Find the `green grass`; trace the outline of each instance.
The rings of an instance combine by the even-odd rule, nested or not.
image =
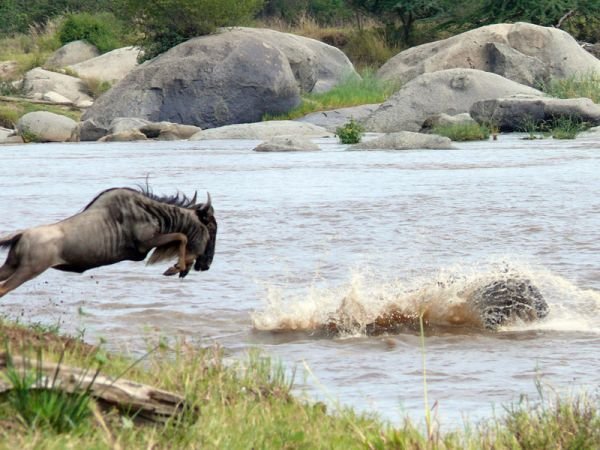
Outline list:
[[[541,90],[549,95],[559,98],[578,98],[585,97],[589,98],[595,103],[600,104],[600,73],[591,73],[586,75],[577,77],[571,77],[564,79],[555,79],[546,84],[541,86]]]
[[[65,353],[59,345],[48,349],[48,341],[40,341],[36,331],[29,330],[33,342],[44,347],[43,358],[82,368],[95,368],[101,360],[103,374],[130,379],[182,394],[192,407],[180,417],[159,425],[138,425],[133,418],[112,410],[102,410],[83,393],[73,399],[39,398],[29,392],[27,388],[36,375],[11,374],[20,390],[18,402],[6,396],[0,397],[0,448],[38,449],[45,448],[143,449],[147,448],[270,449],[405,449],[477,449],[484,448],[507,449],[575,449],[600,448],[600,419],[597,398],[576,397],[549,401],[540,395],[541,401],[535,404],[521,403],[507,407],[503,416],[462,430],[441,432],[429,418],[426,430],[407,421],[394,427],[372,415],[358,414],[349,408],[335,407],[330,410],[323,404],[292,395],[293,379],[286,375],[281,365],[257,352],[250,352],[247,357],[226,363],[223,349],[213,346],[205,348],[183,342],[162,339],[140,363],[121,355],[107,354],[83,345],[70,345]],[[11,325],[1,322],[0,335],[12,335]],[[9,350],[15,352],[28,346],[13,344]],[[36,361],[40,351],[30,350],[31,360]],[[20,326],[15,332],[20,336],[27,330]],[[428,389],[424,377],[424,393]]]
[[[463,141],[488,140],[491,132],[489,127],[475,123],[465,123],[463,124],[441,125],[436,126],[432,129],[432,133],[450,138],[453,141]]]
[[[308,94],[304,95],[299,106],[285,114],[275,116],[265,115],[262,120],[289,120],[297,118],[313,112],[335,109],[373,103],[380,103],[384,101],[398,89],[396,85],[389,83],[385,83],[377,79],[372,70],[366,70],[362,75],[361,80],[354,77],[349,77],[328,92],[315,94]]]

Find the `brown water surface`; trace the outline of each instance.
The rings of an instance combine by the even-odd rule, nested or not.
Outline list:
[[[425,339],[428,397],[443,425],[458,425],[463,418],[484,419],[524,394],[536,401],[536,378],[560,392],[597,392],[600,381],[600,158],[594,139],[525,141],[515,136],[501,136],[499,141],[461,144],[457,150],[346,152],[332,140],[319,140],[323,151],[293,154],[252,153],[257,141],[238,141],[48,144],[0,147],[0,235],[32,226],[57,221],[81,210],[97,193],[109,187],[144,185],[147,175],[155,193],[211,193],[219,224],[217,251],[210,271],[190,274],[183,281],[160,275],[166,267],[123,262],[79,275],[50,270],[1,299],[0,313],[25,322],[58,323],[65,332],[82,333],[93,342],[104,336],[113,347],[144,351],[148,337],[180,335],[203,345],[217,340],[235,356],[256,345],[283,362],[290,370],[297,366],[297,390],[306,390],[311,397],[375,412],[396,423],[408,413],[417,423],[423,421],[423,359],[419,336],[413,332],[392,336],[367,337],[360,330],[334,338],[317,337],[309,330],[343,310],[365,320],[390,305],[419,311],[425,306],[442,326]],[[500,274],[507,268],[534,281],[550,305],[550,315],[538,324],[517,324],[492,333],[479,330],[468,317],[457,317],[463,292],[473,281]]]

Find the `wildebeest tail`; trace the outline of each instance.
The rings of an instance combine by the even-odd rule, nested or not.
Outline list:
[[[5,247],[9,247],[17,243],[20,239],[22,235],[22,231],[14,234],[2,237],[0,237],[0,248]]]

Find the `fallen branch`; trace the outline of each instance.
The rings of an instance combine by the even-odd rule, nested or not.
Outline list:
[[[44,374],[31,389],[59,389],[69,393],[81,392],[89,388],[91,397],[118,408],[121,410],[133,413],[138,417],[155,422],[164,422],[169,418],[182,413],[186,408],[185,399],[177,394],[125,379],[114,379],[100,374],[96,375],[94,371],[64,365],[58,363],[33,361],[19,356],[9,356],[5,353],[0,353],[0,371],[6,371],[10,366],[17,370],[33,370]],[[12,383],[0,378],[0,393],[8,392],[13,389]]]

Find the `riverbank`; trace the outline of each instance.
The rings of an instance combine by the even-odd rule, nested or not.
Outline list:
[[[190,408],[163,424],[138,423],[134,415],[102,408],[93,401],[89,402],[73,424],[60,432],[40,418],[51,416],[55,405],[43,403],[30,392],[24,398],[30,400],[28,414],[5,393],[0,402],[0,435],[2,448],[223,448],[233,449],[262,448],[412,448],[416,449],[513,448],[598,448],[600,444],[600,418],[597,398],[575,398],[567,400],[542,399],[538,405],[524,403],[507,407],[503,416],[478,425],[466,425],[461,431],[438,431],[433,420],[428,426],[418,426],[407,420],[403,425],[394,427],[373,416],[357,414],[351,409],[330,410],[322,403],[292,396],[293,381],[284,375],[283,368],[267,356],[251,352],[246,359],[226,364],[225,350],[217,346],[201,347],[183,341],[171,342],[165,339],[149,345],[150,351],[140,359],[106,353],[101,346],[93,346],[39,326],[24,326],[4,321],[0,325],[0,334],[9,353],[25,355],[33,361],[60,361],[64,365],[75,365],[118,378],[124,378],[181,394]],[[31,409],[39,408],[38,420],[31,420]],[[434,411],[423,411],[429,417]]]

